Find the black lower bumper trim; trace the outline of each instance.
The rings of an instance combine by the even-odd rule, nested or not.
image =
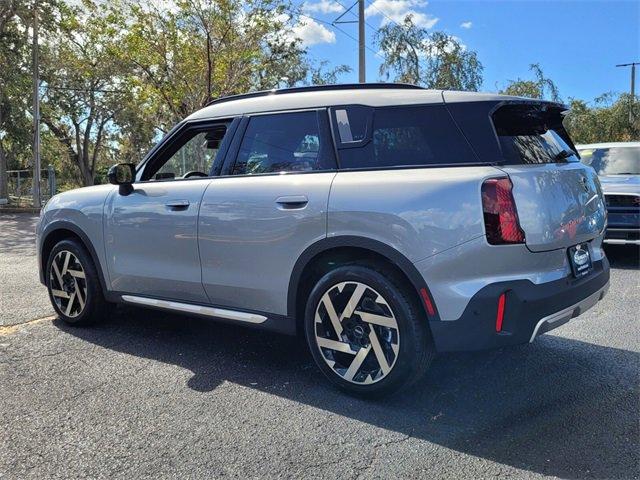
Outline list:
[[[537,324],[540,320],[575,305],[604,288],[609,283],[609,263],[605,256],[601,261],[594,262],[592,274],[577,280],[571,276],[555,281],[537,285],[528,280],[507,281],[487,285],[474,295],[460,318],[453,321],[431,321],[430,325],[437,351],[464,351],[481,350],[525,343],[530,342]],[[506,303],[502,328],[501,332],[495,332],[498,298],[502,293],[506,293]],[[561,325],[564,321],[545,325],[541,333]],[[582,312],[578,309],[576,315]]]

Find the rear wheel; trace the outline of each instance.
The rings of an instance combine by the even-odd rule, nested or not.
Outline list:
[[[84,325],[92,323],[100,319],[107,310],[108,305],[104,298],[96,269],[90,256],[84,247],[77,240],[69,239],[61,241],[55,245],[49,256],[47,264],[47,284],[51,302],[57,314],[62,320],[71,325]]]
[[[353,394],[378,396],[393,392],[421,378],[431,361],[435,352],[425,316],[420,307],[400,281],[390,272],[371,266],[360,266],[350,265],[337,268],[326,274],[318,281],[309,298],[305,314],[305,329],[307,341],[316,363],[328,379],[342,389]]]

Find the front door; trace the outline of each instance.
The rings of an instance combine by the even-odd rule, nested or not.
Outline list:
[[[141,296],[201,303],[207,303],[207,298],[202,285],[201,271],[197,237],[198,214],[203,195],[212,180],[210,176],[226,125],[190,127],[181,132],[144,165],[143,170],[131,193],[125,194],[116,191],[108,198],[105,210],[105,243],[110,282],[110,287],[113,291]]]

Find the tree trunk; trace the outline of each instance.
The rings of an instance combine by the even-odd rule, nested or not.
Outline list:
[[[8,199],[8,189],[7,166],[6,157],[4,149],[0,140],[0,204],[3,199]],[[0,109],[0,125],[2,125],[2,113]]]
[[[8,188],[7,167],[6,158],[5,154],[4,149],[0,143],[0,204],[4,202],[1,201],[8,198]]]

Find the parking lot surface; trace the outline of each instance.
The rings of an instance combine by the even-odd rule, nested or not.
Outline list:
[[[208,478],[227,477],[250,478],[390,478],[401,477],[444,478],[640,478],[640,274],[637,251],[624,248],[608,250],[613,266],[609,296],[587,313],[529,345],[480,353],[440,355],[419,387],[386,400],[366,401],[345,396],[326,384],[300,340],[186,317],[121,307],[106,322],[90,328],[70,328],[52,317],[45,290],[37,281],[31,217],[0,216],[0,287],[2,324],[0,332],[0,478]]]

